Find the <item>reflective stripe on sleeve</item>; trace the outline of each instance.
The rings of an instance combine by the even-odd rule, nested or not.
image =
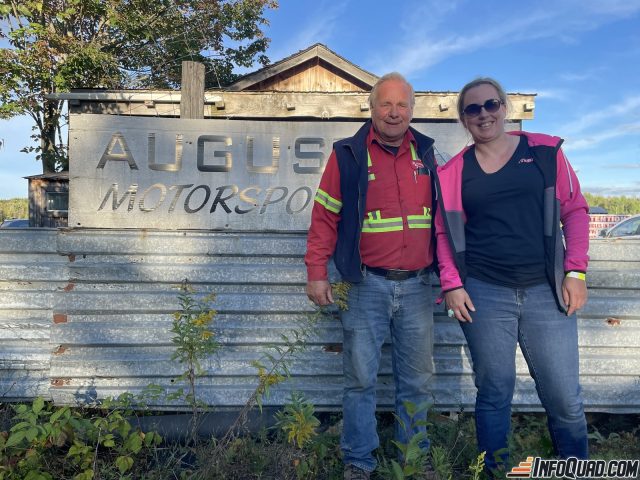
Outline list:
[[[339,214],[341,210],[342,206],[342,202],[332,197],[322,190],[318,189],[314,200],[323,206],[328,210],[334,213]]]

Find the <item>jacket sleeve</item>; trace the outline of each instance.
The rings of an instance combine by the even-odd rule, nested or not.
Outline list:
[[[564,271],[577,271],[586,272],[588,264],[589,232],[589,218],[587,201],[581,193],[578,179],[561,148],[557,155],[557,196],[560,203],[560,215],[565,239],[566,249],[564,264]]]
[[[327,264],[334,252],[337,239],[337,226],[340,219],[341,206],[340,177],[335,151],[333,151],[329,158],[314,200],[309,231],[307,239],[307,250],[305,256],[305,263],[307,270],[307,281],[328,280]]]
[[[443,202],[436,211],[435,221],[436,233],[436,243],[437,255],[440,273],[440,279],[442,291],[444,292],[458,288],[462,286],[462,282],[454,260],[454,254],[451,248],[443,217],[442,218]]]

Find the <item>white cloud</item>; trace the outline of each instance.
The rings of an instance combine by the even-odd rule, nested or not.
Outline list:
[[[444,28],[434,32],[434,25],[456,24],[456,18],[448,15],[455,12],[459,18],[463,13],[458,7],[460,2],[452,2],[444,8],[441,2],[433,1],[414,7],[411,18],[416,20],[408,23],[409,27],[403,29],[404,35],[398,42],[390,42],[390,48],[385,52],[379,52],[372,62],[371,71],[385,70],[396,70],[404,72],[407,76],[429,68],[448,57],[460,54],[467,54],[483,49],[521,43],[544,38],[555,38],[564,42],[579,43],[580,33],[598,28],[601,25],[633,14],[640,10],[640,0],[613,1],[610,9],[608,2],[568,0],[560,3],[550,1],[537,5],[537,9],[526,10],[526,4],[520,4],[514,13],[508,12],[499,17],[501,10],[497,10],[492,19],[485,17],[482,22],[473,23],[454,29],[448,29],[456,33],[443,34]],[[497,25],[497,28],[485,28],[488,22]]]
[[[640,196],[640,184],[618,185],[596,185],[586,184],[581,187],[583,192],[588,192],[595,195],[612,196]]]
[[[593,68],[589,69],[579,72],[569,72],[559,75],[560,79],[566,82],[583,82],[591,80],[598,78],[602,73],[605,69],[603,66],[598,68]]]
[[[607,124],[607,128],[611,129],[611,119],[621,123],[627,121],[628,116],[637,112],[640,107],[640,95],[626,98],[618,103],[605,108],[596,109],[587,114],[581,115],[575,121],[568,123],[563,126],[564,135],[581,134],[591,127]],[[624,125],[616,126],[615,129],[630,130],[632,131],[637,130],[637,124],[633,123],[630,125]]]
[[[601,0],[577,0],[573,3],[578,7],[586,10],[594,14],[606,16],[621,17],[625,17],[631,15],[640,11],[640,1],[636,0],[608,0],[604,2]]]
[[[530,92],[536,92],[536,100],[552,100],[569,101],[572,92],[570,90],[562,88],[550,88],[546,89],[526,88],[518,88],[514,89],[510,89],[515,92],[519,92],[523,93]]]
[[[272,61],[278,61],[310,46],[316,43],[322,43],[331,48],[328,44],[330,39],[333,37],[337,23],[345,14],[348,4],[347,0],[339,1],[331,1],[326,0],[316,3],[317,7],[305,17],[308,20],[295,28],[296,34],[285,43],[281,43],[279,49],[270,49],[269,56]]]
[[[605,168],[616,169],[640,169],[640,163],[632,163],[628,164],[619,164],[607,165],[607,167]]]
[[[640,123],[635,124],[617,125],[613,128],[593,134],[586,133],[578,136],[567,136],[564,148],[568,151],[594,148],[603,142],[616,138],[633,135],[637,135],[640,130]]]

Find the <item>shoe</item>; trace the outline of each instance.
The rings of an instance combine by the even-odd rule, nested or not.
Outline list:
[[[370,480],[370,472],[367,471],[353,465],[349,464],[349,465],[345,466],[344,473],[344,480]]]

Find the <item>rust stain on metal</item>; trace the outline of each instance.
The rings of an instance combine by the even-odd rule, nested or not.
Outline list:
[[[61,345],[52,353],[55,355],[59,355],[64,353],[67,349],[67,348]]]
[[[75,254],[69,254],[68,257],[70,262],[74,262],[75,260]]]
[[[56,324],[67,323],[68,319],[67,315],[65,314],[59,314],[59,313],[53,315],[53,320],[54,324]]]
[[[71,291],[75,288],[75,284],[72,282],[70,282],[65,288],[64,286],[64,291],[67,292]]]
[[[323,347],[323,351],[327,352],[328,353],[342,353],[343,351],[343,345],[341,344],[328,344]]]
[[[51,381],[51,386],[54,387],[62,387],[66,385],[70,384],[70,379],[57,378],[53,378]]]
[[[621,320],[617,318],[612,317],[608,317],[606,321],[607,324],[611,326],[620,326],[621,324]]]

